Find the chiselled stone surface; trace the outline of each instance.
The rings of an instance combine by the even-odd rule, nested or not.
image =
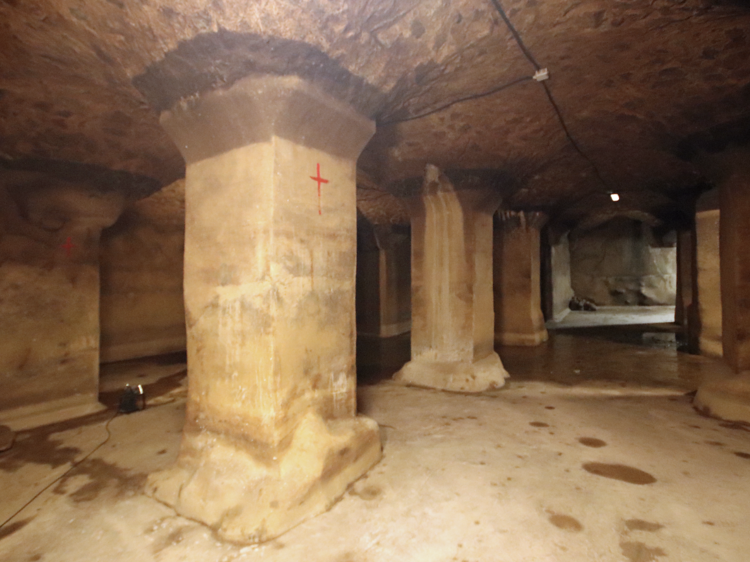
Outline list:
[[[701,165],[718,186],[719,210],[713,213],[720,213],[718,221],[720,272],[716,272],[711,276],[713,293],[708,295],[714,307],[720,301],[720,343],[724,360],[738,376],[702,385],[696,396],[695,403],[700,408],[705,408],[707,412],[725,419],[750,423],[750,304],[748,300],[750,276],[750,230],[747,219],[750,212],[750,146],[730,146],[717,155],[702,154],[699,159]],[[704,287],[700,286],[698,296],[703,308]]]
[[[102,229],[115,222],[123,206],[123,195],[115,191],[103,193],[83,184],[61,181],[39,173],[19,171],[0,173],[0,331],[0,421],[17,430],[87,414],[102,408],[98,401],[99,339],[99,239]]]
[[[41,157],[101,164],[110,168],[141,172],[168,184],[185,173],[178,149],[160,127],[154,109],[197,92],[230,85],[250,72],[295,73],[317,81],[336,95],[360,104],[382,124],[361,165],[373,174],[378,185],[419,174],[428,160],[447,168],[504,168],[524,182],[510,202],[517,207],[547,205],[563,212],[573,201],[582,200],[571,219],[606,208],[605,189],[633,190],[634,203],[643,211],[653,210],[653,202],[636,190],[668,194],[700,180],[694,167],[671,156],[676,139],[747,115],[750,12],[743,3],[712,0],[608,2],[604,0],[529,2],[506,0],[500,2],[535,60],[551,72],[547,85],[579,146],[595,164],[607,184],[567,140],[542,85],[530,80],[535,67],[525,58],[492,3],[482,0],[372,2],[367,0],[237,2],[193,0],[128,3],[117,0],[82,4],[73,0],[52,0],[41,3],[9,1],[0,4],[1,38],[0,61],[0,152],[13,158]],[[386,196],[380,213],[367,194],[372,213],[386,221],[395,211]],[[482,96],[517,81],[515,86]]]
[[[502,345],[522,345],[531,346],[538,345],[548,339],[541,307],[540,266],[540,230],[548,218],[543,214],[506,211],[501,210],[498,214],[499,227],[494,230],[494,280],[495,340]]]
[[[187,317],[189,382],[187,416],[180,455],[174,468],[151,476],[148,491],[184,515],[208,524],[229,540],[249,542],[266,541],[331,506],[350,484],[381,458],[378,428],[372,420],[356,415],[354,282],[356,241],[355,160],[373,130],[373,124],[349,107],[296,77],[257,76],[241,80],[227,90],[211,92],[167,111],[161,120],[186,156],[185,304]]]
[[[395,380],[408,384],[453,391],[474,392],[501,387],[507,374],[493,348],[494,316],[492,301],[492,215],[500,202],[496,191],[489,187],[482,189],[459,189],[435,166],[427,165],[421,193],[408,200],[412,221],[412,313],[411,360],[394,376]]]
[[[406,229],[383,225],[372,226],[366,219],[362,219],[358,231],[357,276],[357,332],[359,336],[386,338],[408,332],[411,328],[410,240],[410,232]]]
[[[101,362],[109,362],[186,350],[186,341],[183,296],[184,214],[184,181],[179,181],[151,196],[128,206],[114,227],[104,231],[101,244],[101,300],[100,304],[101,346]]]
[[[644,305],[673,305],[675,301],[676,285],[676,251],[674,237],[658,241],[650,224],[621,217],[603,224],[591,230],[580,228],[570,234],[571,276],[572,286],[576,296],[590,300],[601,306]]]
[[[714,357],[722,357],[722,311],[720,250],[719,246],[720,212],[718,205],[718,193],[714,191],[703,195],[698,202],[695,219],[696,243],[697,323],[699,349],[702,354]]]

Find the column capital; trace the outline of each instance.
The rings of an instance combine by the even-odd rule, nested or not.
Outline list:
[[[527,211],[499,210],[497,216],[499,225],[506,231],[511,231],[519,229],[531,229],[540,230],[548,222],[548,217],[546,213],[538,211]]]
[[[465,211],[492,215],[502,203],[502,195],[498,188],[497,184],[468,171],[452,172],[450,176],[435,165],[428,163],[425,168],[425,174],[421,185],[417,190],[414,181],[403,182],[400,195],[405,198],[411,216],[425,214],[424,202],[426,199],[448,195],[454,197]]]
[[[228,88],[215,90],[179,101],[175,106],[161,114],[161,124],[175,142],[188,165],[242,147],[267,141],[274,137],[280,137],[301,145],[346,159],[356,159],[375,131],[375,122],[355,111],[352,107],[325,93],[316,85],[297,76],[284,76],[261,74],[240,79]]]

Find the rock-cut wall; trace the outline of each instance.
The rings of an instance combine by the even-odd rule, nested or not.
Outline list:
[[[109,362],[181,351],[186,347],[185,315],[183,301],[184,207],[184,182],[180,181],[129,207],[114,226],[104,231],[102,236],[100,262],[101,269],[101,362]]]
[[[637,221],[622,219],[615,219],[591,230],[571,232],[570,239],[571,279],[574,294],[603,306],[642,305],[674,305],[676,293],[676,244],[669,241],[657,241],[648,225]]]

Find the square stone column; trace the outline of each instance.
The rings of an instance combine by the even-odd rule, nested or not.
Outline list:
[[[478,392],[503,386],[507,373],[494,349],[494,319],[492,285],[492,215],[501,201],[493,189],[456,189],[451,181],[434,166],[428,164],[420,195],[408,199],[412,225],[412,315],[411,360],[394,376],[394,380],[417,386],[464,392]]]
[[[697,293],[693,295],[696,313],[695,331],[697,331],[698,346],[701,354],[721,358],[723,354],[722,343],[722,301],[720,251],[719,246],[720,212],[718,206],[718,191],[714,190],[701,196],[696,205],[695,221],[696,281]]]
[[[684,329],[689,330],[690,307],[692,306],[693,300],[692,290],[693,284],[692,274],[694,269],[693,262],[695,254],[694,247],[694,233],[693,229],[687,229],[677,231],[676,263],[677,281],[675,304],[675,323],[683,327]]]
[[[122,210],[124,202],[122,195],[113,192],[101,193],[76,184],[53,179],[31,173],[28,187],[21,182],[18,189],[0,187],[0,344],[0,423],[20,430],[94,413],[104,408],[98,401],[99,377],[99,240],[102,229],[113,224]]]
[[[750,148],[729,151],[720,158],[716,166],[720,168],[718,178],[719,188],[720,224],[719,229],[721,270],[720,274],[722,313],[722,344],[724,360],[737,372],[750,371]]]
[[[540,264],[540,230],[546,222],[546,214],[535,212],[500,211],[498,215],[498,227],[495,231],[494,246],[494,295],[495,317],[495,341],[502,345],[525,346],[536,346],[547,340],[548,336],[541,307]]]
[[[715,288],[712,305],[720,309],[720,342],[724,359],[737,375],[726,379],[709,380],[700,387],[695,399],[695,406],[702,411],[729,420],[750,423],[750,220],[750,147],[729,147],[724,152],[709,156],[704,154],[700,163],[708,176],[718,187],[719,210],[714,211],[718,228],[720,267],[717,267],[715,254],[712,263],[715,270],[712,278],[715,284],[720,286],[720,291]],[[698,298],[703,312],[705,292],[702,283],[699,287]],[[697,240],[700,260],[701,239],[700,235]],[[715,296],[716,292],[720,295],[720,305]],[[701,314],[702,326],[705,330],[705,321]]]
[[[410,261],[410,236],[405,228],[396,229],[393,225],[363,225],[359,235],[366,237],[368,241],[358,243],[360,248],[365,247],[366,251],[358,253],[358,335],[371,337],[388,338],[409,332],[411,328]]]
[[[178,104],[162,115],[162,123],[187,161],[186,180],[185,298],[188,341],[188,392],[187,415],[179,457],[174,468],[151,476],[147,487],[154,497],[174,507],[179,514],[208,524],[227,540],[255,542],[274,538],[306,518],[328,509],[348,486],[381,458],[378,427],[373,420],[356,416],[355,338],[356,158],[375,130],[372,122],[310,83],[294,76],[253,76]]]

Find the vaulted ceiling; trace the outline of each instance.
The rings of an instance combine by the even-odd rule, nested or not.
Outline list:
[[[185,94],[226,85],[250,72],[295,73],[339,87],[338,93],[377,122],[377,133],[360,158],[359,209],[374,222],[403,222],[407,217],[392,191],[404,181],[419,177],[428,161],[446,170],[496,174],[508,208],[544,210],[569,225],[617,214],[674,220],[674,210],[705,181],[690,162],[678,157],[682,140],[723,124],[750,120],[750,3],[709,0],[141,0],[0,0],[0,152],[5,166],[39,169],[61,162],[99,166],[152,179],[165,186],[184,176],[183,158],[158,123],[158,110]],[[607,197],[608,191],[622,193],[620,212]],[[534,81],[535,71],[547,68],[550,80]]]

